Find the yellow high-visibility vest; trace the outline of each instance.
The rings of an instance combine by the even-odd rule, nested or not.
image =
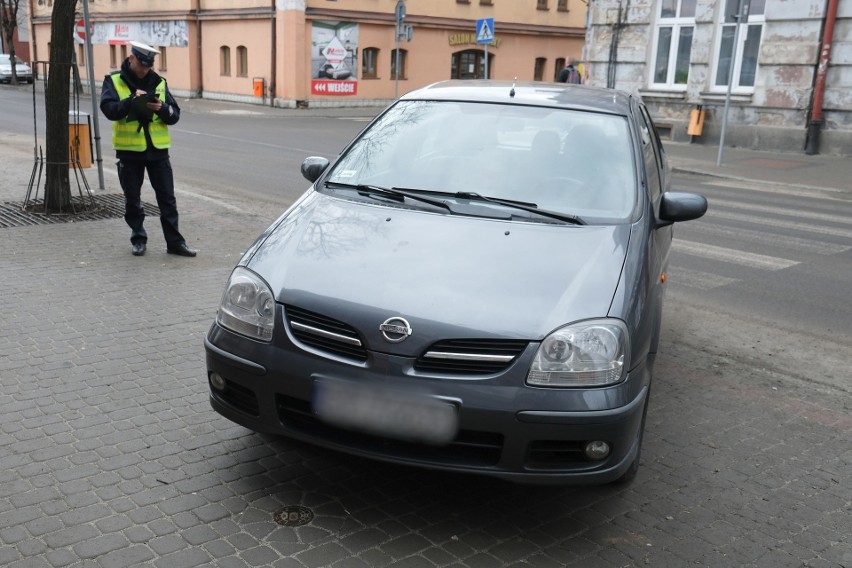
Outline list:
[[[145,136],[136,121],[128,122],[126,117],[112,122],[112,142],[115,150],[124,150],[144,152],[147,147]],[[152,143],[157,149],[168,149],[172,145],[167,125],[166,126],[155,112],[148,127]],[[132,95],[130,88],[121,78],[119,72],[115,72],[111,76],[118,95],[121,100],[128,98]],[[166,96],[166,81],[162,78],[155,90],[160,100],[165,102]]]

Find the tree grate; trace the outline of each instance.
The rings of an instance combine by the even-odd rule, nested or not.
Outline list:
[[[94,196],[85,199],[78,197],[71,198],[73,212],[66,213],[48,214],[43,212],[44,205],[43,200],[30,201],[26,210],[21,202],[8,202],[0,203],[0,228],[6,228],[100,220],[118,218],[124,218],[124,194],[106,194]],[[142,202],[146,216],[159,217],[159,210],[157,206]]]

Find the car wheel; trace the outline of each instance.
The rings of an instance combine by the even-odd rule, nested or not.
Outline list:
[[[639,469],[640,463],[642,443],[643,443],[646,418],[650,399],[650,385],[644,406],[643,413],[640,425],[638,447],[636,455],[629,467],[622,476],[615,480],[614,483],[619,484],[627,484],[633,481]]]

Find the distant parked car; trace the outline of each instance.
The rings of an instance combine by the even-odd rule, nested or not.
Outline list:
[[[280,434],[360,456],[435,469],[481,474],[536,484],[596,484],[631,479],[637,471],[659,337],[673,223],[702,217],[708,204],[702,195],[670,191],[666,154],[642,99],[624,92],[575,85],[489,81],[445,81],[411,92],[387,108],[334,160],[309,156],[301,172],[314,185],[254,242],[229,277],[216,318],[205,339],[210,401],[215,411],[250,429]]]
[[[15,55],[16,67],[16,72],[17,80],[22,83],[24,82],[32,84],[34,80],[33,72],[31,67]],[[0,54],[0,82],[10,83],[12,76],[11,60],[9,54]]]

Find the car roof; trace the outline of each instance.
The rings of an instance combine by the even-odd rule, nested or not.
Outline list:
[[[403,100],[469,101],[549,107],[593,111],[621,115],[629,115],[630,101],[634,96],[620,90],[571,84],[526,81],[526,82],[490,80],[449,80],[435,83],[408,93],[399,98]]]

